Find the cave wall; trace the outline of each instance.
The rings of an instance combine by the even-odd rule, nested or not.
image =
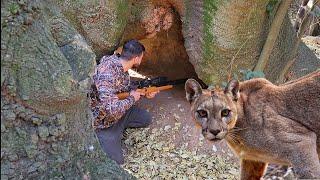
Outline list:
[[[99,59],[102,55],[111,54],[127,40],[135,38],[143,42],[148,50],[142,64],[140,71],[152,76],[165,75],[171,78],[190,77],[197,76],[208,84],[221,84],[234,75],[240,76],[240,70],[252,70],[257,62],[268,33],[269,28],[278,6],[274,5],[270,8],[269,0],[258,1],[236,0],[225,1],[207,0],[192,1],[188,0],[166,0],[162,1],[150,0],[123,0],[113,4],[109,1],[83,1],[75,5],[70,5],[71,1],[65,1],[59,4],[65,15],[93,48]],[[282,26],[281,34],[277,40],[268,65],[264,71],[268,79],[275,82],[290,59],[289,55],[296,38],[288,17],[287,16]],[[317,59],[312,53],[301,46],[300,50],[304,53],[313,64],[317,64]],[[308,73],[316,68],[309,68]],[[91,23],[91,27],[84,23]],[[101,43],[101,38],[106,43]],[[173,66],[176,71],[171,71]]]
[[[148,6],[143,6],[141,2],[137,2],[133,5],[140,7],[146,7],[141,14],[141,22],[138,26],[135,21],[129,22],[122,38],[122,43],[130,39],[139,39],[146,49],[141,65],[139,68],[139,72],[150,77],[159,76],[166,76],[170,79],[177,79],[195,77],[197,76],[192,65],[189,61],[188,55],[184,46],[184,39],[182,33],[182,22],[179,13],[167,2],[149,4]],[[121,52],[121,48],[117,51]]]

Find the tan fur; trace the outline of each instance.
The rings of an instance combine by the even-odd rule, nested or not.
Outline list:
[[[259,78],[246,81],[240,83],[230,82],[225,91],[218,90],[214,90],[210,93],[203,93],[201,88],[194,79],[186,81],[186,88],[187,98],[191,104],[191,112],[197,123],[201,125],[205,137],[210,140],[218,140],[225,139],[230,147],[241,160],[241,179],[258,179],[262,177],[267,163],[272,163],[289,165],[293,166],[295,172],[301,178],[320,178],[320,165],[318,152],[320,152],[320,70],[296,80],[279,86],[275,85],[265,79]],[[222,118],[221,109],[227,109],[231,110],[228,123]],[[197,114],[199,110],[205,110],[208,114],[207,118],[200,118]],[[215,136],[214,130],[222,130]]]

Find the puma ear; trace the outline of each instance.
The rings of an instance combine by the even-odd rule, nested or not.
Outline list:
[[[224,92],[227,93],[229,93],[233,95],[233,100],[237,101],[238,100],[240,96],[239,89],[239,81],[237,80],[231,80],[226,87]]]
[[[185,84],[186,98],[191,104],[197,97],[199,97],[202,93],[202,88],[201,86],[196,80],[192,79],[188,79]]]

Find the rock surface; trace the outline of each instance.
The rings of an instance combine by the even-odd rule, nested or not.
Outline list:
[[[103,55],[112,53],[128,39],[136,38],[145,44],[148,52],[143,61],[141,70],[151,76],[164,75],[177,78],[198,76],[208,84],[219,84],[225,81],[230,74],[237,74],[240,69],[253,69],[266,37],[275,8],[268,13],[266,11],[267,1],[247,1],[243,0],[219,1],[201,0],[197,1],[187,0],[142,1],[134,0],[106,1],[63,1],[17,0],[13,1],[3,0],[1,4],[1,170],[1,179],[82,179],[100,179],[104,178],[117,179],[130,179],[134,178],[105,156],[100,147],[91,126],[92,117],[88,107],[87,93],[89,88],[91,75],[98,59]],[[292,46],[294,34],[287,18],[284,23],[270,62],[266,70],[266,77],[275,81],[288,60]],[[306,46],[301,45],[302,50],[291,70],[299,73],[294,74],[293,79],[320,67],[319,61]],[[161,124],[169,133],[176,125]],[[210,149],[219,152],[219,146],[210,146]],[[178,119],[182,116],[175,112],[172,119]],[[180,149],[184,155],[194,151]],[[231,170],[229,166],[222,164],[223,168]],[[169,146],[169,155],[173,149]]]
[[[96,179],[108,178],[113,179],[133,179],[133,177],[123,170],[117,164],[106,157],[100,148],[91,125],[92,116],[88,108],[88,102],[86,95],[89,85],[89,77],[95,65],[95,55],[90,47],[83,38],[62,15],[57,7],[49,1],[1,1],[1,8],[1,179],[85,179],[89,178]]]

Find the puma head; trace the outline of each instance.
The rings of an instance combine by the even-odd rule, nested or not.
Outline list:
[[[200,126],[203,134],[205,138],[211,141],[216,141],[221,140],[226,137],[229,131],[235,126],[237,118],[237,111],[236,104],[239,97],[239,81],[235,80],[230,81],[227,86],[224,90],[218,89],[211,90],[203,89],[197,81],[193,79],[188,79],[185,84],[186,98],[191,104],[191,112],[196,124]]]

